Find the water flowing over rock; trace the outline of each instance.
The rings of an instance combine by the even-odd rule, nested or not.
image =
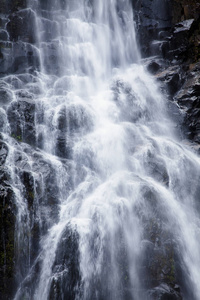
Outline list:
[[[191,40],[197,30],[198,18],[193,7],[184,6],[184,20],[180,11],[180,18],[174,16],[174,9],[182,1],[77,0],[23,1],[4,1],[0,3],[0,163],[0,231],[1,235],[0,252],[0,298],[8,300],[115,300],[199,300],[200,243],[198,238],[200,229],[200,212],[199,198],[200,188],[200,160],[195,152],[199,142],[199,66],[179,66],[177,62],[184,61],[189,53],[194,53],[198,58],[198,49],[190,48]],[[135,26],[141,43],[142,55],[157,55],[149,59],[142,59],[137,44]],[[185,141],[181,143],[180,130],[182,135],[195,141],[194,149],[189,148]]]

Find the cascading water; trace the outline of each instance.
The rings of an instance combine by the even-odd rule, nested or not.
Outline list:
[[[22,254],[17,254],[18,281],[19,285],[14,299],[41,300],[51,299],[118,300],[164,299],[158,297],[158,291],[167,293],[167,286],[174,297],[165,299],[178,299],[173,283],[179,275],[182,297],[186,300],[198,300],[200,293],[200,244],[198,238],[200,227],[198,196],[200,172],[200,159],[177,141],[174,131],[174,125],[168,118],[164,101],[153,78],[147,73],[141,63],[135,36],[132,10],[130,0],[70,0],[64,1],[30,1],[30,8],[35,17],[35,25],[37,29],[37,44],[36,51],[39,51],[41,70],[33,75],[19,75],[13,89],[15,95],[13,102],[17,101],[19,93],[28,99],[29,110],[33,110],[35,123],[34,142],[37,150],[34,154],[27,144],[13,142],[9,126],[4,129],[4,139],[11,150],[6,165],[11,169],[12,185],[17,201],[17,250],[24,248]],[[148,278],[158,275],[159,271],[163,275],[158,279],[169,284],[158,287]],[[25,138],[26,110],[20,117],[22,137]],[[17,161],[18,167],[28,173],[17,173],[13,167],[12,156]],[[161,266],[155,267],[157,261],[161,261]],[[26,251],[27,262],[22,260]],[[8,75],[8,85],[13,82]],[[26,191],[26,181],[31,187]],[[7,118],[14,118],[11,111]],[[22,113],[24,102],[20,102]],[[28,237],[30,233],[34,235],[32,239]]]

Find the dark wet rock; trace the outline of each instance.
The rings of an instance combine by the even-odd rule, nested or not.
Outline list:
[[[195,20],[193,19],[188,19],[190,20],[186,20],[175,24],[174,29],[174,34],[177,34],[184,31],[190,31]]]
[[[19,141],[20,142],[25,142],[30,144],[31,145],[35,145],[36,141],[35,124],[35,104],[34,102],[29,100],[30,99],[25,99],[23,100],[15,101],[11,103],[8,109],[8,119],[10,124],[12,137]]]
[[[1,29],[0,32],[0,40],[4,41],[8,41],[9,37],[9,36],[6,30]]]
[[[143,110],[139,104],[137,100],[137,96],[136,96],[134,91],[131,86],[127,83],[121,80],[117,80],[112,83],[112,84],[111,88],[113,92],[113,100],[116,102],[120,109],[120,116],[121,120],[127,120],[127,119],[131,122],[137,122],[140,118],[145,116],[148,117],[148,112]]]
[[[173,67],[169,67],[160,73],[158,73],[156,74],[156,78],[163,83],[164,83],[163,87],[166,87],[168,92],[171,96],[175,95],[176,91],[177,93],[184,81],[184,73],[181,67],[177,66],[171,66]]]
[[[79,239],[78,234],[75,229],[70,228],[69,224],[64,231],[62,235],[59,243],[57,248],[55,261],[53,267],[53,275],[51,280],[51,284],[50,291],[48,299],[55,300],[61,300],[63,294],[66,300],[75,300],[77,297],[77,292],[81,293],[80,286],[81,288],[81,274],[79,268]],[[66,248],[68,249],[66,252]]]
[[[40,5],[41,9],[50,11],[55,9],[57,4],[54,0],[42,0],[44,1],[40,1]],[[77,6],[77,2],[73,1],[63,0],[59,0],[59,2],[61,9],[65,9],[66,7],[67,4],[70,10],[71,9],[78,7]]]
[[[192,142],[191,146],[197,150],[199,141],[200,143],[199,132],[199,78],[198,74],[200,69],[198,63],[200,56],[200,3],[192,0],[172,0],[170,6],[170,11],[169,18],[171,18],[171,24],[169,28],[165,27],[158,29],[151,23],[142,26],[140,14],[138,20],[138,34],[143,46],[143,56],[157,55],[157,58],[153,57],[148,59],[147,67],[151,73],[156,75],[156,77],[160,82],[161,91],[167,94],[169,113],[174,121],[178,124],[178,129],[182,138],[189,138]],[[146,1],[136,1],[136,9],[142,12],[143,8],[142,5],[146,6]],[[161,68],[155,64],[160,57],[165,59],[166,63],[161,65]],[[149,10],[145,19],[150,18],[153,12]],[[179,114],[177,110],[179,108]]]
[[[10,187],[2,184],[1,181],[0,190],[0,218],[1,222],[0,223],[0,275],[1,279],[0,284],[0,299],[10,299],[13,295],[15,284],[14,272],[15,264],[14,266],[15,258],[15,233],[16,211],[16,206],[14,200],[14,196],[12,191]]]
[[[42,34],[41,39],[46,42],[48,42],[48,43],[54,39],[56,39],[59,33],[57,23],[55,20],[51,20],[46,18],[44,18],[41,20],[43,27],[44,25],[45,30]]]
[[[164,162],[159,156],[149,152],[146,161],[144,162],[144,166],[147,171],[148,174],[152,176],[158,181],[163,183],[166,185],[170,184],[169,183],[169,177],[166,166]]]
[[[24,99],[26,100],[27,99],[32,100],[34,99],[34,95],[25,89],[20,89],[16,91],[15,90],[15,94],[17,98],[18,99],[22,99],[20,100]]]
[[[33,263],[39,253],[41,236],[47,233],[47,230],[58,220],[60,199],[59,201],[59,192],[56,177],[56,173],[50,161],[46,160],[39,151],[34,151],[31,146],[24,144],[18,144],[17,142],[13,157],[15,168],[15,175],[21,183],[20,188],[20,192],[24,199],[28,214],[23,215],[23,240],[20,240],[18,247],[21,248],[23,242],[23,251],[20,251],[15,262],[18,266],[16,272],[14,272],[17,281],[21,282],[26,276],[29,269],[29,263]],[[32,283],[28,277],[25,281],[27,289],[27,293],[32,292],[30,291],[37,284],[31,276]],[[33,273],[36,277],[38,267],[35,265],[33,268]],[[69,191],[70,187],[66,185],[66,196]],[[10,178],[0,178],[2,180],[8,181]],[[30,159],[32,162],[30,165]]]
[[[171,5],[170,1],[165,1],[164,4],[162,0],[150,1],[152,0],[140,0],[138,1],[133,1],[133,6],[135,10],[139,12],[139,16],[137,15],[139,18],[142,27],[148,27],[148,26],[152,28],[163,28],[170,27],[171,25]]]
[[[38,177],[35,181],[35,188],[34,195],[40,208],[41,228],[40,226],[42,232],[46,232],[50,225],[52,225],[58,220],[59,212],[59,206],[60,202],[59,197],[59,192],[57,184],[55,171],[49,162],[44,159],[39,153],[35,153],[33,159],[34,159],[34,163],[32,167],[34,172],[37,172]]]
[[[19,74],[12,78],[7,76],[7,83],[18,90],[15,94],[18,101],[11,103],[8,109],[8,117],[11,128],[12,137],[17,140],[17,144],[22,141],[36,146],[35,125],[35,106],[33,94],[37,95],[43,92],[37,81],[29,74],[40,68],[39,52],[31,43],[37,43],[37,38],[34,30],[35,20],[34,13],[30,10],[26,10],[26,0],[1,0],[0,5],[0,11],[9,15],[9,20],[5,17],[0,18],[1,29],[0,34],[0,69],[1,75],[13,73]],[[196,61],[199,57],[199,29],[198,12],[194,7],[196,1],[191,1],[183,6],[183,1],[141,0],[133,2],[139,12],[136,16],[144,55],[162,55],[170,61],[177,60],[183,61],[192,60]],[[23,192],[27,202],[30,221],[30,227],[25,234],[25,238],[30,240],[31,251],[30,256],[31,264],[38,254],[40,238],[58,218],[59,208],[59,192],[56,186],[56,175],[51,165],[40,153],[33,150],[27,150],[25,154],[17,150],[14,156],[16,171],[23,185]],[[178,273],[176,248],[169,232],[165,225],[165,216],[160,215],[161,208],[155,199],[155,195],[147,193],[146,197],[151,207],[151,215],[142,217],[145,227],[144,239],[142,246],[146,258],[143,263],[143,267],[148,276],[144,278],[144,283],[148,288],[153,299],[181,299],[178,283],[182,270]],[[170,109],[175,119],[178,114],[177,109],[178,105],[184,113],[189,130],[186,135],[198,142],[200,129],[199,120],[200,115],[199,94],[199,85],[197,75],[187,76],[185,85],[181,67],[171,67],[163,73],[163,65],[154,61],[147,67],[152,74],[158,73],[157,77],[167,88],[175,102]],[[52,278],[49,299],[60,300],[63,291],[71,300],[75,298],[75,288],[80,286],[80,274],[78,268],[79,255],[78,250],[78,234],[68,227],[64,232],[59,244],[53,269],[54,274]],[[13,237],[15,225],[15,207],[12,201],[12,192],[9,187],[0,188],[0,198],[3,199],[4,206],[1,225],[2,239],[0,250],[5,244],[7,253],[6,257],[7,261],[5,266],[5,246],[3,250],[0,273],[2,280],[0,286],[0,298],[5,299],[11,294],[13,271]],[[90,119],[84,110],[71,107],[60,112],[57,123],[58,133],[56,154],[62,158],[69,158],[68,146],[71,140],[78,134],[87,132],[93,125],[85,121]],[[56,43],[48,43],[56,33],[55,23],[45,20],[48,29],[43,36],[47,42],[43,47],[48,50],[44,60],[48,72],[52,74],[58,74],[63,70],[59,69],[57,58],[58,52]],[[122,115],[130,111],[129,120],[134,121],[141,117],[141,112],[135,101],[134,95],[128,86],[118,84],[116,95],[122,92],[127,98],[126,103],[120,103],[119,98],[115,99],[121,107]],[[166,167],[162,161],[155,157],[151,157],[146,162],[146,167],[150,175],[162,184],[167,185],[169,180]],[[8,151],[6,144],[3,141],[0,145],[0,176],[1,182],[7,183],[10,177],[4,168],[5,161]],[[25,286],[35,288],[34,277],[38,278],[39,266],[35,264],[31,278],[26,279]],[[131,294],[125,281],[127,273],[124,267],[121,279],[125,287],[123,297],[130,300]],[[41,1],[42,9],[54,9],[55,1]],[[119,253],[122,264],[126,267],[125,250],[117,244],[120,249]],[[0,117],[0,128],[5,129],[5,115],[2,109]],[[31,171],[26,153],[32,158],[34,175]],[[84,154],[84,160],[91,161],[90,154],[87,150]],[[24,292],[21,298],[32,298],[31,292]],[[61,84],[58,88],[61,94],[65,94],[66,91]],[[20,257],[21,261],[26,260],[28,256],[23,252]],[[137,113],[133,116],[130,110],[133,105]],[[11,41],[7,41],[6,28],[9,33]],[[41,112],[39,123],[43,124],[43,117]],[[61,1],[61,7],[66,6],[66,1]],[[190,22],[183,22],[185,18],[194,20]],[[74,4],[71,0],[69,5],[72,10]],[[9,96],[7,101],[3,101],[3,104],[11,102]],[[41,12],[48,17],[49,12]],[[42,137],[39,143],[42,149]],[[19,271],[25,275],[26,270]],[[176,24],[173,28],[171,24]],[[26,86],[26,91],[22,89]]]
[[[24,73],[27,71],[31,72],[36,69],[36,70],[39,68],[40,64],[39,54],[37,49],[33,46],[30,44],[25,43],[21,42],[18,42],[13,44],[13,49],[14,55],[12,64],[10,68],[11,68],[10,72],[15,73]]]
[[[149,73],[153,74],[151,75],[157,75],[155,74],[160,73],[169,67],[170,65],[169,61],[166,60],[161,57],[157,56],[149,56],[151,57],[146,57],[142,59],[142,62],[144,66],[145,66]]]
[[[60,157],[70,159],[72,156],[72,150],[73,140],[77,135],[81,135],[85,133],[90,131],[93,127],[93,123],[92,119],[91,112],[86,109],[83,105],[77,105],[71,104],[66,107],[63,106],[60,110],[57,119],[57,133],[56,154]]]
[[[44,61],[45,69],[49,74],[58,75],[62,74],[61,65],[60,67],[58,56],[59,58],[59,46],[57,42],[58,41],[50,41],[52,42],[47,42],[42,44],[42,50],[44,54],[45,52]]]
[[[26,86],[27,91],[28,89],[29,94],[33,94],[38,95],[42,94],[43,90],[42,85],[41,87],[41,83],[37,82],[33,83],[28,83]]]
[[[8,17],[5,15],[0,15],[0,28],[3,30],[5,30],[6,26],[6,24],[8,21]]]
[[[4,42],[0,41],[0,76],[7,74],[8,71],[11,67],[13,58],[12,57],[12,43],[10,42]]]
[[[153,300],[181,300],[182,298],[178,292],[174,289],[170,288],[167,284],[161,284],[161,285],[149,291],[149,297]]]
[[[93,128],[93,122],[91,112],[84,107],[84,105],[80,105],[72,104],[67,107],[66,106],[66,111],[67,129],[69,133],[69,134],[78,133],[83,134],[87,132]]]
[[[24,83],[22,84],[37,83],[39,82],[38,78],[34,75],[29,73],[24,73],[17,75],[18,79],[19,79]]]
[[[39,247],[41,232],[40,223],[39,219],[35,216],[38,212],[39,207],[37,205],[37,197],[35,189],[35,180],[33,175],[31,171],[23,170],[21,170],[19,176],[20,174],[20,178],[23,185],[23,195],[25,200],[26,200],[29,213],[30,223],[30,252],[29,256],[31,261],[32,264],[39,252]]]
[[[137,26],[138,38],[140,42],[142,53],[145,56],[158,55],[170,60],[176,59],[184,61],[187,60],[195,60],[197,61],[200,56],[200,48],[199,43],[200,39],[199,31],[200,9],[200,3],[192,0],[181,0],[163,1],[159,0],[155,1],[145,0],[133,1],[133,5],[136,11],[135,15]]]
[[[60,110],[59,115],[57,120],[57,124],[59,125],[57,125],[59,130],[62,132],[66,132],[67,128],[67,123],[66,108],[64,107]]]
[[[180,108],[184,113],[183,128],[185,133],[187,137],[188,138],[197,143],[199,143],[200,141],[200,127],[199,123],[200,109],[200,80],[199,69],[198,65],[195,65],[195,67],[193,66],[192,70],[187,72],[187,76],[185,82],[182,87],[179,91],[174,99],[178,104]]]
[[[147,298],[148,300],[151,295],[155,300],[160,299],[182,299],[180,292],[181,291],[174,288],[180,282],[179,278],[183,273],[183,269],[178,269],[177,264],[179,260],[177,253],[177,248],[173,238],[173,234],[167,224],[167,217],[164,213],[164,209],[159,197],[154,190],[152,190],[148,187],[144,187],[142,191],[145,203],[145,208],[141,207],[138,207],[138,214],[141,220],[142,226],[144,229],[144,239],[141,244],[141,248],[143,260],[141,264],[142,282],[143,286],[149,291]],[[144,212],[148,210],[148,214]],[[164,290],[161,289],[162,286]]]
[[[35,289],[37,288],[38,283],[39,279],[39,275],[41,267],[41,262],[38,258],[33,265],[32,267],[32,271],[30,275],[26,277],[25,278],[21,284],[21,288],[19,292],[18,290],[18,295],[19,299],[30,299],[33,297]]]
[[[1,0],[0,5],[0,12],[4,14],[8,14],[8,13],[20,10],[24,8],[26,8],[27,2],[26,0]]]
[[[161,66],[155,61],[152,61],[147,65],[147,69],[150,73],[155,74],[160,70]]]
[[[22,82],[17,76],[13,75],[8,75],[10,76],[4,77],[4,81],[9,84],[9,86],[13,88],[14,89],[19,89],[23,87],[23,83]]]
[[[172,20],[173,24],[189,19],[193,19],[197,20],[200,14],[200,5],[199,1],[193,0],[173,0],[172,3]]]
[[[15,1],[10,1],[11,3],[11,9],[14,13],[14,11],[18,11],[27,7],[27,0],[13,0]]]
[[[0,166],[4,165],[8,154],[8,147],[1,139],[0,141]]]
[[[173,28],[171,37],[170,37],[169,41],[166,45],[166,47],[163,47],[163,56],[168,59],[176,59],[184,61],[190,59],[190,55],[192,50],[191,47],[190,38],[193,34],[195,26],[195,22],[194,19],[190,19],[192,20],[186,20],[182,22],[175,24],[174,28]]]
[[[28,170],[30,170],[30,165],[28,159],[28,158],[24,152],[23,154],[23,152],[16,149],[14,153],[13,152],[15,167],[16,165],[17,169]]]
[[[148,0],[140,0],[138,1],[133,1],[133,6],[136,11],[135,15],[137,26],[138,34],[138,38],[140,43],[142,54],[145,56],[155,55],[161,52],[160,48],[161,48],[162,44],[156,44],[159,48],[153,49],[155,45],[152,45],[152,41],[159,41],[158,37],[160,31],[164,32],[169,30],[172,24],[171,1],[166,1],[158,0],[154,1]]]
[[[42,235],[46,234],[48,229],[58,220],[60,199],[59,198],[59,192],[56,177],[56,173],[50,162],[44,158],[40,152],[34,151],[32,147],[21,144],[21,147],[16,145],[17,150],[14,153],[15,173],[21,183],[21,193],[24,197],[27,208],[28,215],[24,215],[24,221],[25,227],[23,233],[24,250],[28,246],[30,251],[21,251],[16,262],[18,266],[17,272],[15,274],[20,282],[27,275],[28,269],[27,259],[32,264],[39,253],[40,245],[40,239]],[[70,186],[66,186],[66,196],[70,189]],[[32,162],[30,165],[30,158]],[[32,283],[29,282],[27,286]],[[34,283],[30,286],[33,287]],[[28,282],[27,278],[25,282]],[[23,145],[24,149],[22,150]]]
[[[19,41],[14,43],[12,42],[0,42],[0,64],[1,74],[5,74],[20,73],[32,72],[35,70],[39,69],[40,65],[40,62],[39,53],[36,47],[28,43],[24,43],[24,42]]]
[[[0,88],[3,88],[10,89],[10,87],[9,83],[6,82],[5,77],[3,81],[3,79],[0,79]]]
[[[8,89],[0,86],[0,104],[1,106],[9,104],[13,99],[14,98],[13,96],[13,92],[12,92]]]
[[[7,115],[5,111],[5,110],[0,108],[0,131],[3,132],[7,131]]]
[[[7,26],[7,30],[9,34],[10,38],[11,41],[15,41],[15,42],[20,40],[24,42],[32,43],[36,43],[36,35],[35,30],[36,26],[35,22],[36,22],[35,18],[35,13],[30,9],[24,9],[14,13],[9,16],[10,21],[8,22]]]
[[[0,179],[2,186],[9,187],[10,187],[11,177],[11,176],[10,172],[7,167],[3,164],[4,165],[0,166]]]
[[[2,0],[0,3],[0,11],[3,13],[8,13],[9,12],[9,8],[10,8],[8,4],[8,1],[4,0]]]
[[[56,145],[56,155],[59,157],[69,159],[73,156],[72,155],[71,147],[68,145],[66,144],[70,144],[66,142],[68,142],[65,134],[60,133],[57,138]]]

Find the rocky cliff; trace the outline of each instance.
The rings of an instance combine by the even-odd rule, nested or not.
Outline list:
[[[199,138],[199,112],[200,104],[199,95],[200,83],[199,79],[200,45],[200,1],[190,0],[168,0],[164,1],[158,0],[155,1],[147,0],[132,1],[136,12],[136,24],[141,51],[144,58],[152,58],[146,60],[148,69],[161,83],[161,87],[167,91],[172,118],[175,118],[181,128],[182,139],[189,139],[192,143],[194,148],[198,150]]]
[[[56,219],[57,193],[55,174],[47,160],[43,156],[36,148],[35,123],[36,125],[35,106],[35,98],[41,91],[41,85],[35,73],[40,69],[40,62],[39,53],[35,45],[37,41],[36,34],[36,19],[33,10],[27,7],[26,0],[18,0],[14,1],[2,0],[0,3],[0,131],[5,133],[0,135],[0,249],[0,299],[12,299],[17,286],[22,279],[26,275],[31,263],[38,254],[39,242],[39,237],[42,231],[45,233],[50,225],[46,220],[46,214],[50,213],[52,222]],[[39,220],[39,214],[43,215],[43,226]],[[14,184],[22,186],[17,190],[14,189]],[[34,171],[39,175],[38,181],[34,175]],[[30,159],[34,162],[32,167],[29,166]],[[22,196],[25,200],[25,204],[21,202]],[[23,149],[24,145],[27,150]],[[8,140],[5,136],[9,136]]]
[[[7,143],[3,134],[0,138],[0,235],[0,277],[4,279],[0,283],[0,299],[12,299],[16,286],[26,274],[31,261],[38,255],[39,243],[39,234],[45,233],[57,217],[56,208],[58,204],[56,181],[56,175],[47,160],[39,150],[42,141],[38,136],[36,145],[35,126],[36,121],[35,108],[35,98],[42,92],[42,85],[36,74],[41,67],[41,59],[37,50],[36,19],[34,12],[26,6],[26,0],[18,0],[14,1],[2,0],[0,6],[0,130],[9,133],[12,140],[13,151],[12,156],[14,168],[11,172],[5,165],[6,159],[10,159]],[[182,139],[189,139],[193,148],[198,151],[200,140],[200,38],[200,2],[183,0],[133,0],[138,38],[146,67],[157,79],[168,100],[169,112],[179,127],[180,134]],[[144,284],[149,288],[152,299],[181,299],[180,285],[185,286],[185,294],[187,294],[187,287],[183,282],[178,257],[178,251],[173,243],[172,237],[168,236],[167,230],[163,229],[164,217],[160,215],[159,204],[146,190],[146,196],[150,201],[153,218],[144,217],[143,221],[146,229],[146,243],[143,248],[145,259],[142,266],[146,271],[147,276],[144,280]],[[23,237],[20,235],[18,242],[15,241],[20,224],[16,222],[17,208],[16,203],[20,204],[20,196],[15,194],[11,186],[12,178],[23,183],[21,194],[25,197],[27,204],[29,219],[21,215]],[[167,177],[164,169],[156,169],[152,162],[151,168],[167,183]],[[64,166],[69,174],[72,166],[65,161]],[[53,49],[49,62],[56,65]],[[63,153],[63,141],[61,135],[59,153]],[[47,222],[46,217],[47,213],[51,215],[51,223]],[[43,118],[41,109],[41,115],[37,116],[37,123]],[[47,4],[43,0],[41,8],[46,9]],[[65,129],[61,118],[61,131]],[[38,266],[36,262],[34,266],[36,275]],[[70,246],[74,252],[75,241]],[[71,188],[70,179],[66,190]],[[30,171],[29,161],[33,162]],[[24,248],[20,249],[22,239]],[[40,213],[41,222],[37,219]],[[75,265],[76,259],[70,266]],[[40,175],[35,177],[34,172]],[[73,240],[70,235],[68,240]],[[56,261],[55,266],[60,263]]]

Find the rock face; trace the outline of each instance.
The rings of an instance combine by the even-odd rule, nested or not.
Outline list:
[[[163,11],[158,8],[163,5],[163,1],[155,1],[141,0],[133,3],[137,13],[136,15],[138,38],[140,42],[142,52],[144,57],[148,58],[147,68],[161,83],[162,89],[167,91],[169,103],[173,103],[173,107],[177,106],[179,114],[176,109],[175,115],[178,119],[179,125],[181,128],[182,136],[192,141],[194,148],[198,149],[199,137],[199,116],[198,112],[199,106],[199,78],[200,40],[200,1],[178,0],[164,1],[165,10]],[[172,118],[174,118],[174,110],[171,111]]]
[[[26,7],[26,0],[12,1],[6,1],[2,0],[0,6],[0,10],[1,14],[0,19],[0,24],[1,28],[0,33],[0,75],[10,74],[15,73],[23,73],[27,71],[30,67],[32,71],[39,68],[39,54],[37,50],[34,45],[37,41],[35,29],[36,19],[34,12]]]
[[[200,82],[199,63],[190,66],[190,68],[186,73],[185,81],[181,88],[175,96],[174,99],[178,104],[184,116],[185,128],[184,128],[187,139],[188,138],[195,143],[199,144],[200,142],[200,129],[199,125],[200,101]]]
[[[143,56],[147,58],[147,69],[160,83],[161,88],[168,96],[169,115],[178,123],[181,138],[192,141],[190,145],[199,153],[200,133],[200,125],[199,121],[200,111],[200,80],[199,76],[200,68],[199,64],[200,54],[200,1],[165,1],[166,9],[166,14],[164,20],[156,12],[156,8],[154,8],[152,2],[143,0],[145,1],[137,1],[136,9],[139,9],[139,18],[137,26],[138,30],[138,39],[140,40]],[[147,220],[147,234],[147,242],[144,248],[147,253],[146,258],[145,267],[147,271],[147,284],[150,288],[149,295],[154,299],[182,299],[179,284],[181,285],[184,290],[185,295],[192,299],[194,297],[188,294],[187,285],[181,280],[182,276],[180,270],[179,256],[177,247],[167,235],[167,231],[163,227],[164,216],[155,217],[156,222],[151,224],[151,220]]]
[[[9,107],[8,112],[8,119],[10,124],[11,130],[11,135],[16,138],[20,141],[22,141],[34,146],[36,144],[35,123],[35,104],[34,102],[29,100],[30,99],[27,99],[23,100],[19,100],[15,102],[13,101]]]
[[[62,299],[63,294],[66,300],[74,300],[77,296],[77,292],[81,293],[81,277],[79,267],[79,261],[78,238],[78,234],[72,231],[69,226],[63,233],[62,237],[57,250],[56,257],[53,268],[53,274],[55,274],[52,280],[51,285],[49,296],[49,300],[55,300]],[[66,252],[66,248],[69,250]]]
[[[136,25],[138,29],[139,33],[138,37],[142,53],[146,56],[153,55],[158,51],[161,46],[161,42],[158,40],[158,36],[160,33],[163,37],[167,37],[168,34],[166,29],[170,29],[172,24],[172,14],[171,1],[167,0],[167,1],[158,0],[154,1],[148,0],[139,0],[137,1],[133,1],[133,6],[135,11]]]
[[[199,62],[200,56],[200,1],[194,1],[184,0],[158,1],[139,0],[132,3],[135,9],[136,25],[141,51],[148,70],[159,82],[161,90],[165,93],[168,100],[169,114],[178,126],[179,134],[180,138],[186,141],[190,140],[190,144],[193,149],[199,152],[200,134],[200,125],[199,121],[200,111],[200,80],[199,76],[200,68]],[[145,257],[144,266],[147,276],[145,280],[146,285],[149,289],[149,296],[153,299],[182,299],[180,285],[184,290],[184,295],[188,294],[188,298],[193,298],[187,290],[187,285],[182,279],[178,249],[173,241],[173,237],[168,236],[167,230],[164,226],[164,216],[160,216],[157,209],[155,202],[152,208],[156,217],[151,220],[145,217],[146,231],[146,242],[144,246]],[[159,9],[162,5],[163,9]]]
[[[36,115],[36,105],[35,98],[42,93],[42,87],[35,74],[41,67],[40,55],[37,49],[36,17],[32,10],[27,7],[26,0],[0,0],[0,7],[0,130],[10,133],[12,146],[16,149],[12,153],[14,169],[13,173],[5,166],[6,160],[10,160],[7,142],[2,135],[0,142],[0,231],[1,235],[0,250],[0,298],[7,300],[11,299],[18,283],[26,276],[29,265],[37,257],[39,250],[40,235],[46,233],[48,229],[58,219],[59,203],[59,191],[56,184],[58,174],[41,152],[42,138],[36,135],[36,121],[40,124],[41,115]],[[169,103],[169,112],[179,125],[183,137],[191,140],[195,149],[199,150],[200,136],[200,65],[198,61],[200,57],[200,3],[194,0],[138,0],[133,2],[138,33],[142,54],[147,60],[147,68],[158,80],[162,89],[167,91]],[[181,276],[178,258],[179,254],[176,246],[165,225],[164,216],[160,214],[160,207],[154,196],[145,191],[153,217],[143,216],[143,225],[145,229],[145,235],[142,249],[145,258],[141,265],[147,275],[144,279],[144,284],[148,291],[148,297],[157,300],[172,299],[177,300],[182,299],[180,290]],[[54,273],[58,280],[51,281],[50,299],[61,299],[61,294],[65,293],[69,299],[75,299],[74,288],[80,285],[80,272],[77,266],[79,258],[78,246],[78,235],[68,230],[63,235],[53,268]],[[73,134],[93,125],[85,123],[89,118],[85,117],[80,107],[81,123],[74,122],[76,112],[72,108],[68,112],[64,107],[60,112],[60,116],[58,120],[57,156],[63,160],[63,166],[69,174],[72,166],[65,158],[71,157],[65,133],[67,125]],[[56,61],[57,50],[56,45],[52,43],[44,46],[51,49],[49,57],[44,58],[46,64],[50,73],[54,75],[58,73]],[[154,170],[157,179],[168,185],[168,175],[163,165],[155,166],[153,162],[148,165],[149,171]],[[22,183],[20,195],[16,195],[11,185],[13,177],[16,183]],[[22,195],[27,201],[21,212],[16,208]],[[20,229],[16,217],[25,225],[21,228],[23,237],[17,235],[15,228]],[[53,1],[41,1],[41,9],[47,9],[52,5]],[[70,191],[72,184],[69,178],[66,178],[66,194]],[[121,107],[122,114],[127,114],[128,106]],[[36,277],[39,268],[37,263],[34,267]],[[29,219],[23,214],[23,209],[28,212]],[[66,1],[60,1],[63,9],[66,5]],[[68,246],[70,251],[66,254],[63,250]],[[51,30],[55,30],[54,24],[49,24]],[[24,297],[31,296],[31,289]],[[118,89],[125,88],[118,83]],[[44,37],[48,40],[48,31]],[[63,285],[63,281],[72,285]],[[66,125],[66,114],[69,121]],[[138,118],[140,114],[138,107]],[[23,238],[23,249],[21,248]]]
[[[156,0],[158,1],[140,0],[132,3],[136,10],[136,18],[139,35],[138,36],[142,52],[144,56],[157,55],[161,55],[168,59],[172,59],[178,58],[186,60],[198,60],[199,56],[200,28],[199,30],[200,7],[199,1],[180,0],[166,1]]]
[[[0,241],[0,275],[2,279],[0,283],[0,298],[5,299],[9,299],[12,293],[14,286],[14,265],[15,253],[14,249],[15,241],[15,230],[16,216],[17,208],[14,202],[14,196],[13,191],[11,187],[8,182],[9,180],[9,172],[5,167],[5,163],[8,153],[8,148],[6,144],[0,139],[0,177],[1,181],[0,188]]]
[[[13,299],[17,286],[26,275],[30,265],[37,256],[39,249],[40,235],[45,233],[48,229],[57,219],[59,210],[58,207],[59,202],[58,191],[56,184],[56,174],[48,160],[43,157],[39,150],[34,149],[36,146],[36,127],[35,97],[42,92],[42,88],[34,73],[40,68],[39,50],[35,46],[37,42],[36,29],[36,17],[33,11],[27,7],[26,0],[11,1],[9,0],[2,0],[0,3],[0,107],[0,131],[6,133],[11,138],[1,135],[0,140],[0,257],[0,299],[8,300]],[[50,215],[51,222],[46,216]],[[20,188],[14,189],[17,184]],[[23,197],[24,201],[20,201]]]

